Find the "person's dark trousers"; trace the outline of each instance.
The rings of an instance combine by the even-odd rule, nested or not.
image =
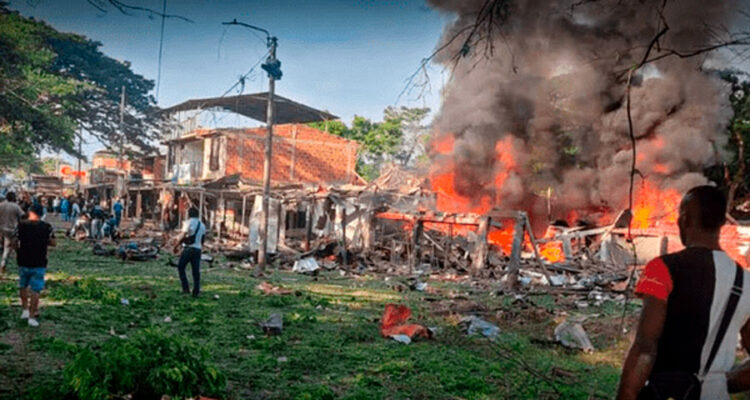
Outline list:
[[[115,226],[119,227],[120,225],[121,218],[122,214],[121,212],[115,212],[115,216],[116,224]]]
[[[201,250],[193,247],[186,247],[181,254],[178,264],[178,270],[183,292],[188,293],[190,292],[189,285],[186,274],[186,267],[189,262],[191,264],[193,281],[194,284],[193,295],[196,296],[200,293],[200,270]]]

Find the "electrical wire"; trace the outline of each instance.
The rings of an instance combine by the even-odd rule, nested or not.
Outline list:
[[[259,59],[245,74],[241,75],[235,83],[222,94],[219,98],[224,98],[233,90],[239,85],[243,85],[244,88],[244,82],[267,57],[270,53],[270,49],[262,56]],[[187,119],[194,121],[208,109],[201,109],[194,115]]]
[[[158,67],[156,88],[155,95],[158,104],[161,77],[162,61],[163,47],[165,26],[166,12],[167,0],[163,0],[163,9],[161,17],[160,40],[158,58]]]

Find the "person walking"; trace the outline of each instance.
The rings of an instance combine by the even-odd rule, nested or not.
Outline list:
[[[70,203],[67,197],[63,197],[60,202],[60,213],[61,211],[63,221],[65,222],[69,221],[70,217]]]
[[[74,222],[81,212],[81,208],[77,199],[73,199],[71,206],[71,211],[70,220]]]
[[[680,203],[678,222],[680,238],[686,249],[656,258],[647,264],[635,288],[635,293],[643,299],[643,306],[634,341],[625,361],[617,396],[618,400],[653,400],[670,398],[688,400],[730,400],[729,393],[750,390],[750,371],[747,367],[729,372],[735,361],[738,333],[742,336],[744,348],[750,351],[750,296],[745,289],[750,281],[750,272],[744,270],[721,249],[719,243],[720,231],[726,220],[726,197],[714,186],[698,186],[687,192]]]
[[[202,246],[206,232],[206,226],[199,220],[199,212],[197,208],[191,207],[188,211],[188,215],[189,219],[185,222],[181,233],[178,237],[175,247],[175,253],[179,250],[179,245],[184,245],[178,264],[178,271],[183,293],[187,294],[190,293],[189,286],[185,270],[188,263],[191,263],[193,282],[193,288],[192,295],[197,298],[200,293],[200,266]]]
[[[38,310],[40,294],[44,288],[44,279],[48,261],[47,256],[48,246],[55,246],[54,228],[40,219],[43,212],[43,207],[37,204],[32,206],[27,219],[19,223],[16,232],[16,236],[18,240],[17,257],[19,269],[19,291],[22,308],[21,319],[27,319],[29,326],[35,327],[39,326],[38,317]]]
[[[14,192],[8,192],[6,195],[6,200],[0,203],[0,235],[2,235],[3,249],[2,258],[0,262],[0,273],[4,274],[6,270],[7,260],[11,250],[14,237],[15,231],[19,222],[25,213],[21,207],[16,202],[16,196]]]
[[[124,208],[120,198],[118,198],[112,207],[112,208],[116,222],[116,227],[119,227],[120,225],[123,209]]]

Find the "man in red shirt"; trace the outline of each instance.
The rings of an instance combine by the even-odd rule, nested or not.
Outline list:
[[[617,397],[618,400],[674,399],[729,400],[729,393],[750,389],[750,369],[729,373],[734,364],[738,333],[742,334],[744,347],[750,350],[750,296],[748,289],[742,296],[742,288],[749,285],[750,275],[721,250],[719,243],[720,230],[726,219],[726,199],[718,189],[712,186],[698,186],[687,192],[680,205],[678,224],[684,250],[656,258],[647,264],[634,291],[643,300],[643,308],[635,339],[625,361]],[[731,293],[735,293],[736,307],[730,307]]]

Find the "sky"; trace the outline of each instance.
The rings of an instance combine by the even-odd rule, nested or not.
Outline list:
[[[167,0],[167,13],[180,15],[195,21],[190,23],[177,19],[166,19],[158,100],[159,107],[167,107],[192,98],[220,96],[265,55],[267,50],[264,37],[243,27],[221,25],[233,19],[265,28],[278,38],[277,58],[282,62],[283,78],[276,83],[276,93],[315,108],[327,110],[349,123],[356,114],[381,121],[383,109],[389,105],[440,108],[440,89],[449,75],[436,66],[430,69],[431,90],[420,98],[416,93],[406,94],[397,102],[409,76],[418,68],[420,61],[434,50],[444,26],[452,17],[429,8],[424,1],[328,0]],[[133,71],[157,81],[161,18],[141,12],[125,15],[108,5],[108,12],[102,13],[85,0],[10,0],[10,7],[23,15],[46,21],[57,30],[79,33],[102,43],[102,51],[110,57],[131,62]],[[263,92],[269,88],[265,74],[258,66],[246,81],[243,93]],[[212,118],[221,120],[220,125],[248,126],[259,123],[239,117],[212,114]],[[128,4],[162,10],[163,0],[123,0]],[[90,153],[101,145],[85,145],[85,152]],[[239,87],[229,94],[239,94]]]

